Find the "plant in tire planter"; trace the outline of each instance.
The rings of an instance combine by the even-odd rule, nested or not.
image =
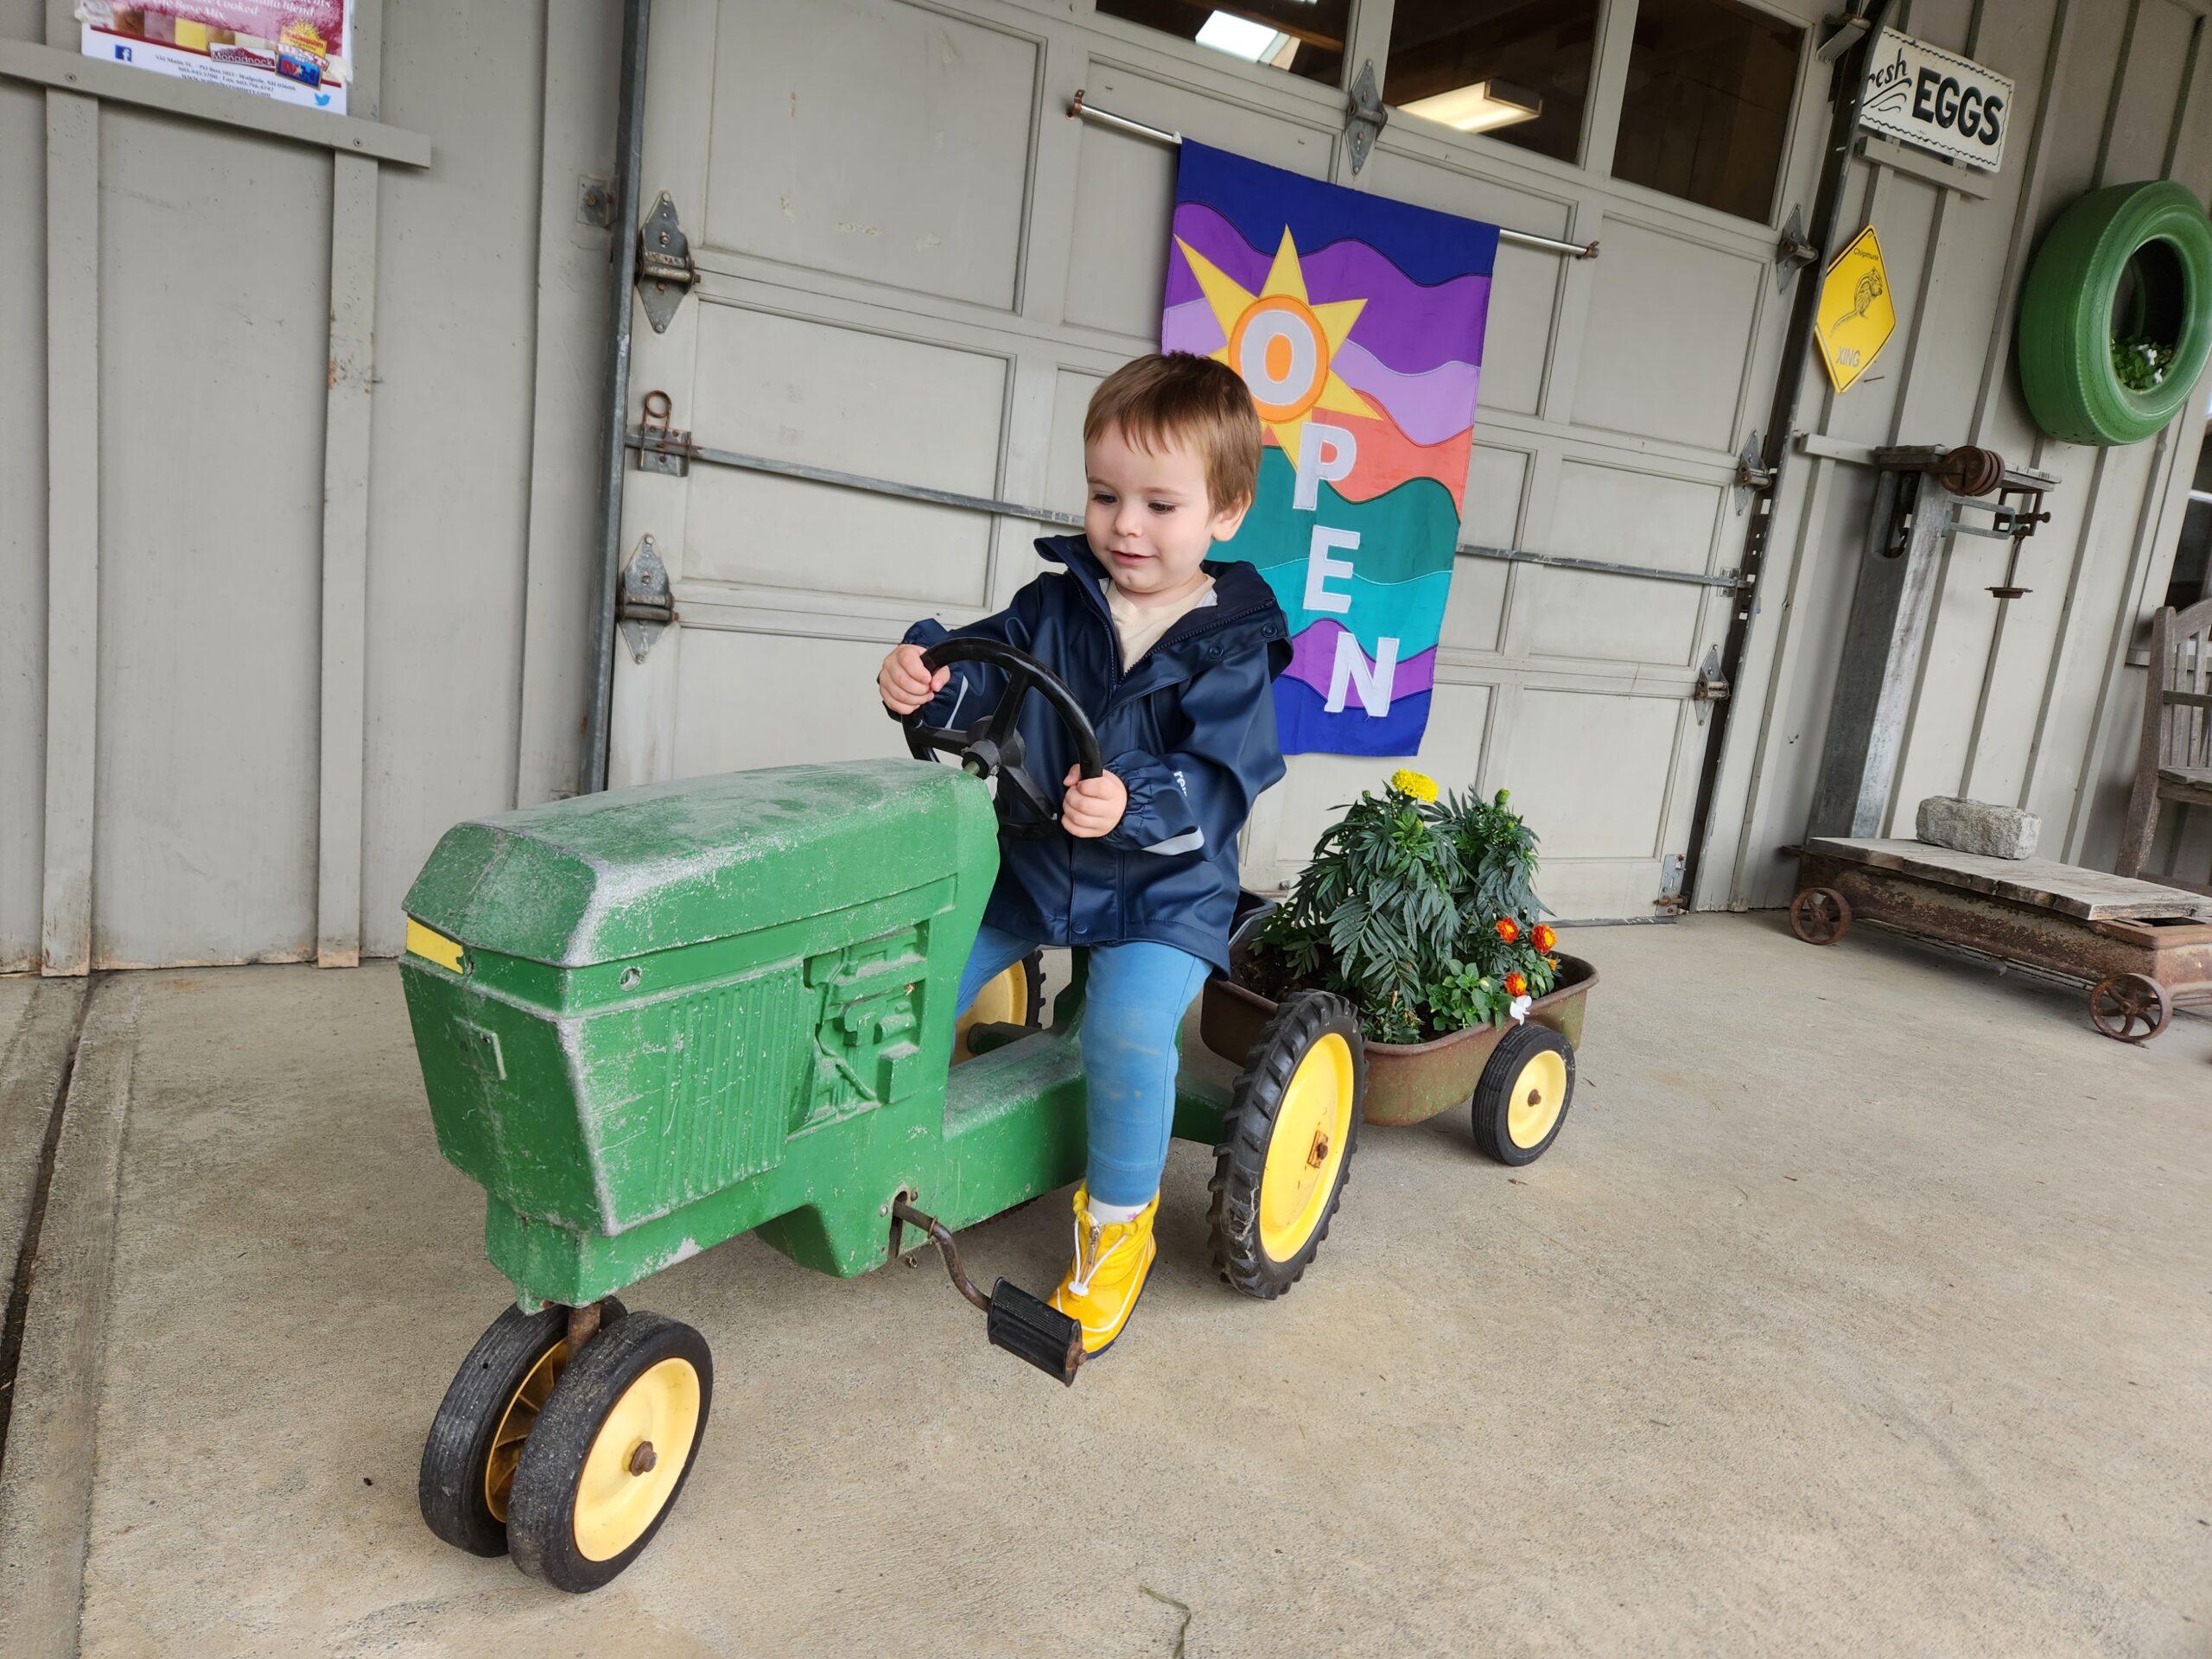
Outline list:
[[[1319,839],[1312,861],[1286,901],[1265,921],[1238,974],[1253,989],[1279,1000],[1297,987],[1335,992],[1350,999],[1370,1041],[1411,1046],[1471,1027],[1519,1020],[1555,981],[1554,938],[1533,891],[1537,840],[1501,790],[1491,800],[1452,795],[1439,804],[1437,785],[1421,773],[1401,770],[1381,793],[1363,792]]]

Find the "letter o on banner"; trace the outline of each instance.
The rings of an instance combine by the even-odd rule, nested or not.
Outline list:
[[[1230,364],[1246,382],[1262,419],[1271,423],[1297,419],[1315,404],[1325,385],[1329,364],[1325,338],[1319,320],[1306,306],[1290,296],[1271,296],[1247,309],[1238,320],[1230,346]]]
[[[2038,248],[2023,291],[2016,333],[2021,385],[2031,411],[2044,431],[2066,442],[2107,446],[2135,442],[2155,435],[2182,410],[2212,353],[2212,222],[2189,188],[2173,181],[2113,186],[2083,195],[2064,211]],[[2124,382],[2116,357],[2141,366]],[[2155,373],[2145,345],[2167,355]]]

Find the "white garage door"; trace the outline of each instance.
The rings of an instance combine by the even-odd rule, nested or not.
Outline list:
[[[957,621],[1003,603],[1037,569],[1031,542],[1052,527],[988,511],[794,476],[728,459],[748,457],[987,499],[1077,512],[1082,502],[1079,429],[1086,397],[1100,376],[1154,346],[1176,159],[1172,147],[1069,116],[1071,99],[1314,176],[1546,236],[1602,243],[1595,260],[1502,250],[1458,564],[1420,762],[1448,786],[1508,787],[1544,838],[1541,892],[1564,917],[1646,917],[1684,848],[1707,710],[1691,696],[1700,665],[1722,640],[1744,530],[1732,499],[1733,456],[1764,415],[1786,306],[1773,270],[1774,225],[1809,198],[1824,111],[1808,25],[1813,9],[1735,0],[1590,0],[1579,105],[1559,90],[1574,69],[1569,29],[1517,47],[1541,75],[1554,155],[1394,115],[1357,177],[1345,139],[1345,92],[1177,36],[1175,0],[1109,9],[1162,16],[1166,29],[1072,7],[963,0],[731,0],[655,7],[649,59],[644,200],[670,196],[698,273],[664,334],[639,318],[631,378],[632,420],[651,392],[667,394],[674,425],[723,461],[696,460],[683,476],[632,470],[624,510],[626,550],[647,538],[668,565],[679,621],[639,661],[618,651],[610,779],[616,785],[792,761],[903,753],[873,690],[876,662],[918,614]],[[1393,763],[1301,756],[1255,814],[1247,880],[1287,879],[1333,810]],[[1784,56],[1779,102],[1760,113],[1685,78],[1709,73],[1685,29],[1748,16]],[[1371,60],[1392,98],[1393,9],[1385,0],[1352,11],[1346,57]],[[1395,79],[1446,60],[1420,36],[1450,9],[1399,0]],[[1735,215],[1614,176],[1655,177],[1762,216]]]

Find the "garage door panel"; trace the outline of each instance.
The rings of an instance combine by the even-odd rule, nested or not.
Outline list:
[[[729,0],[721,10],[704,237],[713,245],[918,292],[1011,309],[1016,296],[1040,43],[1026,36],[895,0],[812,0],[804,7],[760,0]]]
[[[1502,562],[1463,556],[1456,559],[1439,642],[1445,649],[1493,652],[1500,648],[1507,601],[1509,566]]]
[[[1084,423],[1090,399],[1104,377],[1063,368],[1056,373],[1047,470],[1047,497],[1039,505],[1050,511],[1080,514],[1088,493],[1082,436]]]
[[[1546,864],[1573,859],[1649,860],[1658,855],[1661,825],[1671,779],[1682,702],[1676,698],[1529,688],[1520,696],[1504,764],[1493,772],[1497,784],[1512,791],[1513,804],[1540,832]]]
[[[1511,548],[1518,545],[1525,485],[1531,461],[1530,453],[1478,441],[1472,448],[1462,514],[1461,541],[1485,546]]]
[[[1316,753],[1291,757],[1285,779],[1275,787],[1281,794],[1274,842],[1279,866],[1271,879],[1287,882],[1303,868],[1319,836],[1363,790],[1376,790],[1398,767],[1410,766],[1432,775],[1444,790],[1465,791],[1476,788],[1483,773],[1484,749],[1494,690],[1490,685],[1440,683],[1434,688],[1431,717],[1419,756],[1409,760]],[[1249,872],[1246,881],[1266,878],[1259,872]]]
[[[1758,259],[1611,218],[1605,224],[1602,257],[1595,262],[1592,292],[1573,397],[1573,417],[1578,423],[1722,449],[1731,448],[1764,282],[1771,282],[1770,267]]]
[[[677,673],[679,718],[675,746],[674,776],[694,777],[742,769],[906,754],[899,727],[885,715],[874,681],[885,649],[876,643],[696,628],[685,630]],[[741,689],[747,716],[742,721],[717,717],[730,707],[733,688]]]
[[[1703,590],[1681,584],[1544,567],[1524,569],[1516,592],[1516,608],[1526,620],[1527,648],[1532,655],[1603,662],[1664,664],[1672,667],[1687,666],[1697,639]]]
[[[683,577],[796,590],[912,599],[920,601],[980,608],[985,598],[991,531],[988,516],[794,479],[700,466],[693,468],[687,543],[677,569]]]
[[[702,307],[699,321],[700,372],[693,416],[699,442],[710,446],[978,495],[995,494],[1009,366],[1006,357],[721,304]]]

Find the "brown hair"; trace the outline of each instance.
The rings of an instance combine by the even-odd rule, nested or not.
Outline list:
[[[1170,445],[1188,444],[1198,451],[1205,463],[1209,505],[1217,512],[1249,505],[1255,494],[1262,447],[1262,426],[1252,398],[1243,379],[1224,364],[1179,351],[1134,359],[1109,374],[1093,392],[1083,426],[1085,444],[1094,442],[1109,428],[1117,429],[1128,443],[1152,454]]]

